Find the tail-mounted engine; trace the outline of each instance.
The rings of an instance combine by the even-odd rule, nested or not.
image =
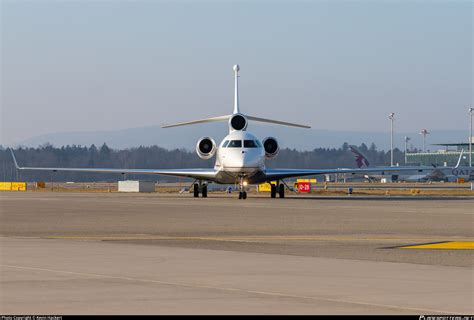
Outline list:
[[[217,150],[216,144],[214,140],[212,138],[208,137],[204,137],[197,141],[196,150],[197,153],[200,158],[206,160],[212,158],[215,154]]]
[[[276,139],[272,137],[268,137],[263,140],[263,146],[265,151],[265,155],[267,159],[270,159],[275,158],[279,151],[279,147],[278,143]]]
[[[229,120],[229,126],[234,130],[239,131],[244,130],[247,128],[248,122],[246,118],[241,114],[234,114]]]

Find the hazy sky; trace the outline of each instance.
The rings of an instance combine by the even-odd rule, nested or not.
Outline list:
[[[61,131],[100,130],[147,126],[231,113],[233,100],[233,64],[240,63],[241,110],[250,114],[303,123],[322,129],[369,131],[387,131],[390,125],[386,117],[389,112],[396,112],[398,131],[415,131],[425,127],[431,130],[468,128],[467,110],[473,99],[473,51],[473,6],[471,1],[378,1],[236,2],[88,1],[1,1],[1,144],[8,144],[41,134]]]

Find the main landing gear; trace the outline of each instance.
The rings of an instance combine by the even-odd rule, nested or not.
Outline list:
[[[276,198],[277,193],[278,193],[280,198],[284,198],[285,196],[285,187],[283,183],[282,183],[277,186],[278,185],[271,184],[271,198]]]
[[[194,183],[193,186],[193,193],[195,198],[197,198],[199,197],[199,193],[201,193],[202,197],[205,198],[207,197],[207,184],[203,184],[202,181],[199,181],[199,183]]]

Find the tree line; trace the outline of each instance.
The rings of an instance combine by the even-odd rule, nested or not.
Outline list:
[[[104,144],[99,147],[92,145],[88,147],[77,145],[57,147],[46,144],[35,148],[29,147],[21,147],[15,150],[15,155],[20,166],[51,167],[75,167],[131,168],[150,169],[186,168],[212,168],[216,159],[202,160],[194,152],[182,149],[167,150],[158,146],[143,146],[119,150],[113,149]],[[119,174],[66,172],[26,171],[17,171],[14,165],[10,151],[0,145],[0,180],[5,181],[71,181],[80,182],[103,181],[114,181],[126,179],[136,179],[152,181],[176,181],[177,179],[170,177],[150,175],[126,175],[125,177]],[[267,166],[271,168],[352,168],[356,167],[355,158],[350,149],[348,144],[344,143],[340,148],[319,148],[309,151],[300,151],[292,149],[282,149],[275,159],[267,161]],[[379,151],[373,142],[369,148],[364,143],[356,148],[366,156],[372,166],[390,164],[390,152]],[[394,161],[403,164],[404,154],[398,149],[394,149]]]

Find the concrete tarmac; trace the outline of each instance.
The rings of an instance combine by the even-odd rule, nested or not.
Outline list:
[[[460,199],[422,200],[398,198],[373,200],[302,198],[272,199],[252,196],[245,201],[213,194],[207,199],[195,199],[185,195],[26,192],[22,193],[0,193],[0,313],[31,314],[265,314],[309,313],[330,314],[470,314],[474,313],[474,250],[440,250],[406,249],[400,246],[445,241],[474,241],[474,201],[469,198]]]

